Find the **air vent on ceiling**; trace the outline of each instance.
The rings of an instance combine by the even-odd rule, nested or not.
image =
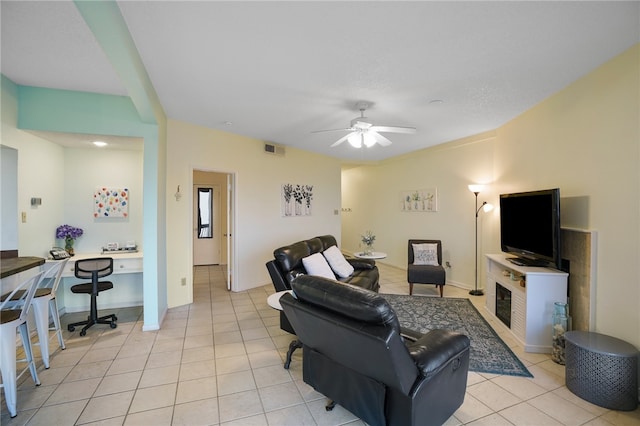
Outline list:
[[[284,156],[285,154],[285,148],[283,147],[268,143],[265,143],[264,148],[265,152],[269,154]]]

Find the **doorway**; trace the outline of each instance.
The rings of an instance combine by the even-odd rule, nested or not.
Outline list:
[[[232,214],[233,196],[233,174],[221,172],[194,169],[192,177],[193,188],[192,195],[192,266],[219,265],[225,273],[227,289],[231,291],[232,285],[233,259],[232,255],[233,239],[233,218]]]
[[[220,243],[222,235],[220,227],[221,222],[220,217],[221,206],[220,205],[220,186],[217,184],[194,184],[193,189],[193,201],[194,199],[193,212],[194,216],[193,261],[193,266],[215,265],[219,265],[221,256],[221,245]]]

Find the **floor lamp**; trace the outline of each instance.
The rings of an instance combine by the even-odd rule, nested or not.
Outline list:
[[[474,193],[475,197],[475,288],[469,292],[470,295],[479,296],[484,294],[482,290],[478,288],[478,219],[479,211],[484,208],[484,211],[487,212],[493,209],[493,206],[485,201],[484,200],[479,208],[478,205],[478,194],[484,189],[484,185],[469,185],[468,187],[470,191]]]

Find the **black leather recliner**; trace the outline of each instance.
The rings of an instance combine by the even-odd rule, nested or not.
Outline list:
[[[320,253],[338,243],[333,235],[323,235],[291,244],[275,249],[273,253],[274,259],[266,262],[266,266],[273,283],[276,292],[291,290],[291,282],[298,276],[306,273],[302,259],[315,253]],[[340,281],[346,282],[377,292],[379,288],[379,272],[374,260],[350,258],[346,260],[354,267],[354,273],[349,277],[340,279]],[[289,347],[284,365],[285,369],[289,368],[293,352],[299,347],[299,340],[293,340]],[[296,334],[285,314],[280,312],[280,326],[282,330],[292,334]]]
[[[302,275],[292,281],[295,296],[286,293],[280,301],[286,315],[303,345],[303,380],[316,390],[361,418],[370,425],[442,425],[461,405],[465,397],[469,360],[469,337],[448,330],[434,330],[424,335],[400,327],[395,313],[383,296],[360,288],[315,276]]]

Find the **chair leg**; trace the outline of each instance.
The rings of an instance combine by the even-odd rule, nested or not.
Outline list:
[[[24,350],[31,375],[34,382],[37,386],[41,385],[38,377],[32,350],[29,332],[27,322],[25,322],[19,326],[21,336]]]
[[[303,343],[296,339],[290,343],[288,351],[286,356],[286,360],[284,366],[285,369],[289,369],[291,362],[293,353],[296,349],[301,348],[302,348],[302,344]]]
[[[17,413],[17,407],[16,400],[17,396],[16,353],[16,333],[15,328],[3,326],[0,335],[0,341],[1,345],[0,352],[0,369],[5,397],[5,400],[10,417],[16,417]]]
[[[49,326],[48,322],[49,318],[48,306],[48,302],[43,295],[43,297],[33,299],[31,305],[33,308],[34,316],[38,338],[42,360],[45,368],[49,369],[49,344],[48,346],[49,338]]]
[[[56,298],[49,299],[49,312],[53,320],[55,333],[57,336],[59,344],[62,350],[66,349],[66,348],[62,334],[61,324],[59,316],[59,313],[57,305]]]
[[[116,322],[117,318],[115,314],[106,315],[98,318],[96,294],[91,294],[91,303],[90,312],[87,320],[67,325],[68,331],[72,332],[75,330],[75,326],[84,325],[84,326],[80,332],[81,337],[82,336],[86,335],[86,331],[92,326],[96,324],[109,324],[111,328],[116,328],[117,326]]]
[[[443,297],[443,291],[444,285],[439,285],[438,288],[439,286],[440,293],[440,297]]]
[[[412,295],[413,289],[413,283],[409,283],[410,291],[409,290],[409,295]]]

